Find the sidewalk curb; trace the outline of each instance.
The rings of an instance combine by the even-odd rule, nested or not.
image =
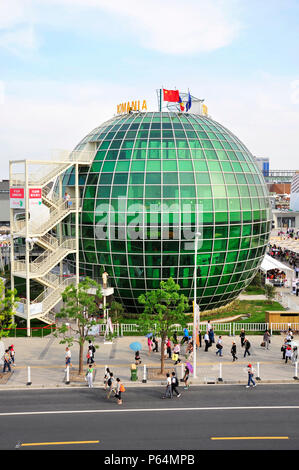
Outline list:
[[[49,385],[45,385],[41,384],[30,386],[26,385],[22,386],[8,387],[0,386],[0,391],[23,390],[42,390],[73,389],[77,388],[81,389],[83,388],[88,389],[86,383],[79,384],[75,384],[70,383],[69,385],[65,384]],[[240,385],[244,386],[247,385],[247,381],[231,381],[223,380],[222,382],[218,381],[212,382],[201,382],[190,384],[190,388],[197,387],[204,387],[214,385]],[[161,387],[165,387],[164,383],[151,382],[143,383],[134,383],[123,381],[124,385],[128,388],[144,388]],[[299,381],[295,379],[293,381],[289,380],[269,380],[259,381],[257,385],[269,385],[274,384],[279,385],[290,384],[299,385]],[[104,392],[103,384],[95,383],[93,389],[102,389]]]

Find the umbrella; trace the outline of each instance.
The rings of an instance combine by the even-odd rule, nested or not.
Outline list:
[[[153,336],[153,333],[149,333],[145,336],[148,338]]]
[[[188,362],[187,361],[186,365],[190,372],[193,373],[193,369],[192,365]]]
[[[134,351],[140,351],[142,348],[141,344],[138,342],[134,342],[130,344],[129,347]]]

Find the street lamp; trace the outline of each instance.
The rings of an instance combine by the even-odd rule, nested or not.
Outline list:
[[[200,235],[201,237],[201,232],[196,232],[195,235],[195,252],[194,273],[194,292],[193,313],[193,377],[195,378],[197,377],[196,372],[196,324],[197,324],[196,320],[197,314],[196,316],[197,298],[197,260],[198,242]]]

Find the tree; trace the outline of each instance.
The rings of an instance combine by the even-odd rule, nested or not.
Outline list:
[[[270,303],[273,299],[274,299],[276,290],[274,286],[271,284],[266,284],[265,287],[265,293],[266,297]]]
[[[111,319],[112,323],[117,322],[119,318],[124,312],[124,310],[123,305],[118,302],[112,300],[109,312],[109,315]]]
[[[184,295],[179,293],[180,287],[171,277],[166,281],[160,281],[160,289],[156,289],[139,296],[139,303],[144,304],[144,311],[140,318],[140,324],[143,331],[149,333],[153,328],[154,323],[156,326],[155,333],[161,337],[161,374],[164,374],[164,347],[166,339],[171,333],[171,326],[175,323],[185,324],[186,318],[184,314],[189,307],[188,298]]]
[[[67,286],[62,294],[62,298],[64,305],[60,312],[56,316],[59,318],[75,320],[76,326],[74,329],[74,336],[68,336],[69,332],[68,325],[65,323],[57,329],[56,337],[61,336],[64,338],[60,341],[60,344],[67,344],[70,348],[74,342],[79,343],[79,374],[83,373],[83,362],[84,346],[85,342],[89,340],[94,341],[94,335],[90,334],[91,328],[97,325],[98,321],[91,317],[99,310],[95,301],[95,295],[100,299],[102,298],[101,287],[98,283],[87,277],[84,281],[79,282],[78,286],[72,285]]]
[[[9,337],[10,329],[14,327],[14,322],[13,318],[15,313],[16,303],[19,299],[16,297],[17,291],[15,290],[5,289],[4,281],[0,278],[0,341],[4,337]]]

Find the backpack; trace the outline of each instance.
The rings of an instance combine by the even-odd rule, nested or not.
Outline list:
[[[125,392],[125,388],[123,384],[121,384],[120,387],[120,392]]]
[[[175,375],[172,379],[172,384],[176,386],[177,388],[178,384],[178,380],[176,376]]]

